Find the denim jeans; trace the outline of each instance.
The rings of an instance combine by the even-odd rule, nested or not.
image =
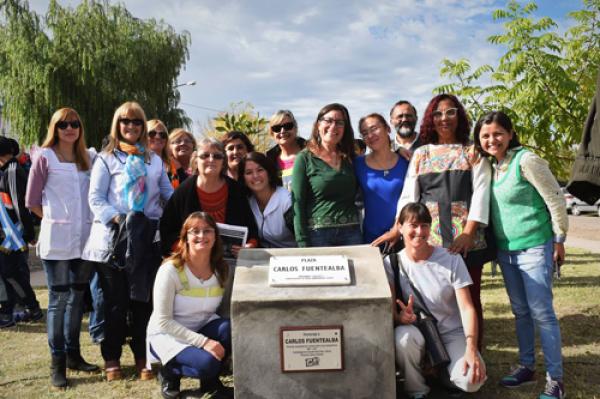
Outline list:
[[[99,277],[97,272],[93,271],[91,276],[90,287],[93,308],[89,316],[89,333],[93,342],[100,343],[104,338],[104,298],[102,289],[100,285]]]
[[[510,251],[499,250],[498,257],[515,320],[519,351],[519,360],[521,364],[532,368],[535,364],[535,326],[539,329],[546,370],[553,379],[562,380],[563,372],[561,349],[561,337],[560,328],[553,307],[552,283],[553,271],[553,241],[549,240],[544,244],[524,250]]]
[[[313,229],[309,231],[310,247],[342,246],[349,245],[358,245],[363,244],[363,237],[359,225],[351,225],[353,226],[335,227]]]
[[[46,275],[49,289],[49,299],[47,317],[47,323],[48,341],[52,355],[63,355],[67,353],[80,353],[80,342],[79,338],[83,311],[83,297],[89,281],[91,269],[91,263],[78,259],[72,260],[42,260]]]

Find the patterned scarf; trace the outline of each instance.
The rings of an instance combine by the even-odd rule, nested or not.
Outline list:
[[[128,154],[125,164],[126,178],[124,192],[123,190],[124,199],[131,211],[143,212],[146,200],[145,179],[147,173],[144,158],[144,148],[139,144],[131,145],[123,142],[119,142],[119,149]]]

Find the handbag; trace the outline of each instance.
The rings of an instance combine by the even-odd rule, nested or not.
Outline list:
[[[437,325],[437,320],[428,309],[420,293],[413,284],[403,266],[399,254],[396,254],[396,264],[399,265],[405,275],[414,294],[417,300],[416,307],[417,320],[414,325],[419,329],[425,340],[426,354],[428,358],[429,362],[432,367],[446,367],[451,361],[440,334]],[[399,279],[398,279],[397,290],[400,286]],[[394,257],[395,256],[390,256],[390,260]],[[394,267],[393,262],[391,267]],[[396,271],[394,273],[396,277]]]

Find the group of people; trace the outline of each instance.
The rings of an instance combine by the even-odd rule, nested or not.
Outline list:
[[[567,219],[563,196],[545,161],[521,146],[509,116],[499,110],[486,114],[476,123],[471,140],[471,123],[461,102],[452,94],[440,94],[429,102],[417,132],[417,111],[411,103],[399,100],[391,109],[389,120],[375,112],[359,119],[358,131],[369,151],[357,156],[354,132],[347,107],[338,103],[328,104],[317,113],[308,141],[298,136],[298,123],[289,110],[280,110],[270,118],[268,129],[275,146],[264,154],[256,151],[250,139],[242,132],[230,131],[219,139],[207,137],[196,142],[192,133],[180,128],[169,132],[161,120],[147,120],[143,109],[135,102],[126,102],[115,111],[109,136],[100,152],[86,149],[82,120],[74,109],[62,108],[53,115],[42,148],[34,157],[23,202],[41,221],[38,249],[49,282],[48,339],[52,360],[52,385],[66,387],[66,368],[91,371],[98,369],[82,359],[79,347],[83,295],[94,272],[103,297],[103,332],[100,343],[106,377],[109,381],[123,378],[120,359],[127,335],[140,379],[152,379],[151,360],[163,363],[159,373],[163,398],[177,398],[182,376],[200,379],[200,393],[213,392],[216,397],[232,397],[233,393],[217,379],[231,350],[229,320],[220,316],[234,270],[224,258],[218,223],[243,226],[248,230],[245,247],[308,247],[368,244],[379,246],[386,255],[384,264],[396,302],[391,313],[395,322],[396,362],[404,377],[404,391],[412,398],[424,398],[429,392],[420,367],[426,342],[414,324],[424,306],[434,315],[451,361],[442,374],[448,386],[470,392],[478,390],[487,378],[483,357],[483,314],[480,297],[483,264],[496,258],[500,264],[515,317],[519,349],[519,365],[499,382],[510,389],[535,381],[534,334],[539,327],[548,381],[540,399],[564,397],[560,331],[552,303],[552,266],[564,262]],[[20,212],[11,212],[12,225],[22,225]],[[0,180],[0,191],[20,197]],[[399,273],[392,273],[391,256],[401,265]],[[26,228],[20,239],[34,241]],[[13,236],[2,223],[6,238]],[[230,250],[237,257],[240,245]]]

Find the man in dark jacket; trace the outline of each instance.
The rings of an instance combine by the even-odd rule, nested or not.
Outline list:
[[[8,327],[15,324],[13,313],[17,300],[24,305],[25,311],[18,314],[19,321],[34,321],[44,317],[30,283],[30,272],[27,262],[28,252],[28,243],[34,242],[34,229],[31,215],[25,206],[25,198],[27,179],[26,174],[14,156],[14,144],[7,137],[0,137],[0,275],[5,284],[5,297],[0,303],[0,328]]]

